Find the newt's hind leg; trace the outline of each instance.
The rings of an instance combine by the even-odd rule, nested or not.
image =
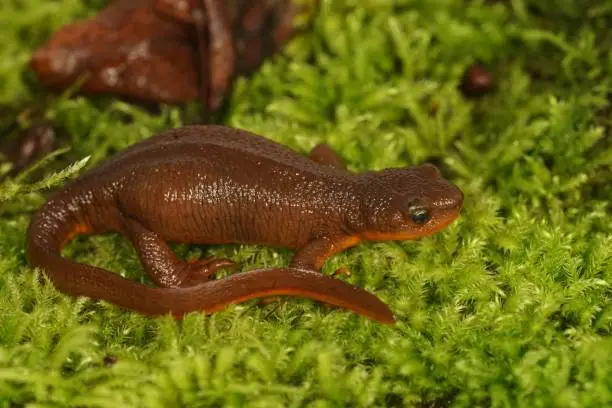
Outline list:
[[[321,143],[313,148],[310,153],[308,157],[312,160],[320,164],[329,166],[337,168],[346,169],[346,165],[340,156],[327,144]]]
[[[217,259],[213,257],[206,258],[193,262],[186,262],[178,258],[164,240],[155,233],[149,230],[137,221],[127,217],[123,217],[122,222],[123,232],[135,248],[146,272],[159,287],[181,287],[192,286],[207,280],[219,269],[236,266],[233,261],[226,259]]]

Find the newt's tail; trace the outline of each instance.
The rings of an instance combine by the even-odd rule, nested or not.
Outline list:
[[[209,281],[192,287],[180,288],[154,288],[123,278],[119,275],[100,268],[74,262],[61,257],[61,246],[75,228],[67,226],[68,221],[41,217],[40,211],[34,218],[28,232],[27,245],[27,256],[30,266],[42,268],[56,287],[61,292],[74,296],[83,296],[107,301],[121,307],[137,311],[149,315],[160,315],[171,314],[178,318],[191,311],[201,311],[211,313],[222,309],[231,304],[243,302],[250,299],[271,296],[286,295],[309,298],[336,306],[348,309],[376,321],[387,324],[394,323],[394,317],[389,308],[375,296],[357,287],[314,271],[280,268],[239,273],[223,279]]]

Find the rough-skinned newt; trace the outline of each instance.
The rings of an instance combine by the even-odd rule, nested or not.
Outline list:
[[[60,291],[72,295],[100,299],[149,315],[172,314],[178,318],[191,311],[212,312],[247,299],[280,295],[307,297],[352,310],[381,323],[392,323],[395,317],[384,303],[366,291],[320,273],[321,267],[329,257],[364,240],[407,240],[430,235],[451,223],[459,214],[464,199],[461,190],[443,178],[435,166],[429,165],[356,173],[345,170],[332,150],[319,147],[307,157],[265,138],[246,131],[212,126],[188,126],[163,132],[128,148],[55,192],[32,218],[27,237],[27,257],[30,265],[41,268]],[[78,234],[98,234],[116,231],[128,238],[135,248],[145,270],[157,287],[143,285],[102,269],[68,260],[61,255],[63,245]],[[296,251],[288,267],[239,273],[217,280],[209,279],[215,271],[233,264],[231,260],[208,258],[194,262],[181,261],[166,242],[205,244],[246,243],[288,248]]]

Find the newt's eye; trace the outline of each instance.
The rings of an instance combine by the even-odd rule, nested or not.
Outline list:
[[[430,218],[430,214],[428,210],[422,207],[418,207],[414,206],[416,207],[411,207],[409,210],[412,221],[417,224],[421,225],[426,223]]]

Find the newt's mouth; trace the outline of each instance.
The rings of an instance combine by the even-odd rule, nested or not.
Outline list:
[[[366,232],[359,235],[360,240],[381,241],[388,241],[392,240],[395,241],[412,240],[429,236],[443,229],[453,222],[458,217],[458,213],[450,214],[442,219],[438,218],[434,226],[428,228],[416,229],[411,231],[393,232]]]
[[[462,208],[461,204],[453,208],[453,211],[449,211],[442,217],[437,218],[437,222],[436,225],[428,230],[427,234],[421,236],[427,236],[437,232],[445,228],[449,225],[456,219],[457,219],[460,213],[461,208]]]

